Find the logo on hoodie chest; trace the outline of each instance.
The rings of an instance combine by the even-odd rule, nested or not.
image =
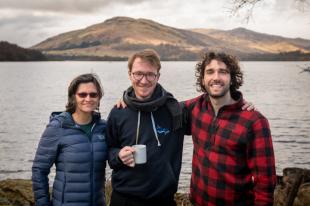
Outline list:
[[[166,135],[170,133],[170,130],[166,128],[162,127],[161,128],[158,124],[156,127],[156,132],[161,135]]]

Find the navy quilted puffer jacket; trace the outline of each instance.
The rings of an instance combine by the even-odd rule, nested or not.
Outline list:
[[[61,113],[52,113],[50,121],[41,138],[38,147],[32,167],[32,174],[33,190],[35,198],[35,202],[37,206],[46,206],[50,205],[57,206],[105,206],[104,190],[106,161],[107,157],[107,146],[105,138],[106,122],[100,119],[99,113],[94,113],[93,119],[95,123],[92,129],[91,137],[88,137],[74,122],[70,113],[65,112]],[[52,200],[49,197],[49,182],[48,175],[53,164],[56,166],[56,174],[53,185]]]

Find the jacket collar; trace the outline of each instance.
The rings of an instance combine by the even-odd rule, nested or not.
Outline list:
[[[220,110],[232,110],[241,109],[244,104],[244,101],[242,93],[239,91],[235,91],[237,92],[232,93],[232,97],[236,102],[234,104],[226,105],[220,108]],[[202,106],[202,108],[206,108],[206,109],[214,111],[208,94],[206,93],[202,95],[203,99]]]
[[[76,124],[73,119],[72,116],[72,114],[68,112],[52,112],[50,116],[50,122],[54,121],[58,121],[61,125],[61,127],[74,127]],[[92,116],[93,122],[96,122],[100,120],[101,118],[101,117],[100,113],[96,112],[93,112]]]

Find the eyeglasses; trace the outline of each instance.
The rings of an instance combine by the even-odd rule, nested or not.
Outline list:
[[[91,98],[97,98],[98,97],[98,93],[94,92],[87,93],[85,92],[80,92],[82,93],[77,93],[77,95],[81,98],[86,98],[88,96]]]
[[[159,74],[157,74],[150,72],[146,73],[140,72],[134,72],[130,73],[132,74],[134,79],[137,81],[141,81],[143,78],[145,76],[147,80],[151,82],[155,80],[158,75]]]

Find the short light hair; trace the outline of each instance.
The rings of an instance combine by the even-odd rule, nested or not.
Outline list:
[[[145,49],[145,50],[138,52],[134,54],[129,58],[128,63],[128,69],[130,73],[132,71],[132,67],[134,62],[136,58],[141,58],[142,60],[147,62],[153,66],[156,66],[158,73],[161,68],[160,58],[158,54],[155,50],[151,49]]]

